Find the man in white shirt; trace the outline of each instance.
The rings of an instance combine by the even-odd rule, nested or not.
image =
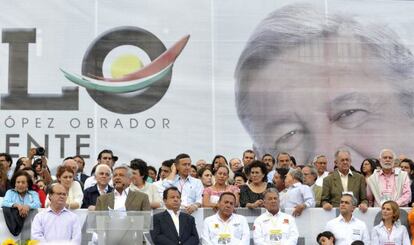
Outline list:
[[[309,186],[303,184],[303,174],[300,169],[291,169],[286,176],[285,181],[286,190],[282,191],[283,195],[281,199],[281,204],[282,208],[294,208],[292,214],[294,216],[300,216],[304,209],[311,207],[315,207],[315,200],[312,191]]]
[[[328,222],[325,230],[330,231],[335,235],[336,245],[347,245],[351,244],[354,240],[360,240],[364,242],[364,244],[370,244],[370,237],[365,223],[357,218],[353,217],[353,212],[357,204],[357,200],[353,196],[352,194],[344,193],[341,198],[339,207],[340,211],[340,215],[336,218]]]
[[[313,159],[313,163],[316,169],[317,169],[318,175],[316,182],[316,185],[322,187],[323,183],[323,179],[329,175],[329,173],[327,170],[328,160],[326,156],[324,155],[318,155]]]
[[[250,245],[250,232],[246,218],[240,215],[233,213],[235,208],[236,198],[234,194],[230,192],[225,192],[220,195],[218,206],[218,211],[216,214],[206,218],[204,221],[202,237],[202,244],[205,245],[227,244],[234,245]]]
[[[157,188],[160,196],[163,196],[163,193],[165,189],[163,185],[163,180],[167,178],[170,175],[171,171],[171,167],[174,163],[174,159],[170,159],[162,162],[159,172],[160,179],[157,181],[153,183]]]
[[[296,245],[299,235],[295,220],[292,216],[281,212],[279,208],[280,206],[279,194],[276,188],[270,188],[265,191],[264,196],[264,207],[266,208],[266,212],[261,215],[254,220],[253,236],[254,240],[254,244],[259,245],[275,244],[286,245]]]

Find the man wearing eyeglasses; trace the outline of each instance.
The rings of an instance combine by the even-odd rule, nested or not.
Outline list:
[[[95,178],[97,182],[94,186],[87,188],[84,192],[84,197],[83,201],[82,208],[88,208],[88,210],[93,211],[95,210],[96,201],[99,196],[105,194],[110,193],[113,191],[113,187],[110,186],[109,183],[111,179],[112,171],[110,167],[105,164],[101,164],[96,167],[95,174]]]
[[[50,201],[50,206],[45,210],[37,214],[34,218],[31,228],[31,239],[39,241],[40,243],[58,241],[69,241],[73,244],[81,244],[81,227],[78,216],[65,208],[67,196],[67,192],[63,185],[57,183],[51,186],[48,194]]]
[[[114,155],[113,154],[112,150],[104,149],[106,150],[102,150],[98,155],[97,160],[97,165],[104,164],[108,166],[109,166],[112,170],[113,166],[118,159],[118,157]],[[85,190],[90,187],[91,187],[96,184],[96,179],[94,175],[93,175],[86,179],[86,180],[83,187],[84,189]]]

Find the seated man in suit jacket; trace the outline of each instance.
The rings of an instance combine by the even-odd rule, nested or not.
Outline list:
[[[168,187],[163,193],[163,199],[167,210],[163,212],[153,215],[153,229],[151,232],[152,239],[155,245],[175,245],[179,244],[188,245],[199,245],[199,238],[196,227],[194,218],[190,215],[179,211],[181,203],[181,194],[177,187]]]
[[[112,171],[110,167],[108,165],[104,164],[99,164],[96,168],[96,169],[94,174],[97,181],[95,185],[84,190],[84,196],[82,204],[82,208],[86,208],[91,211],[94,211],[98,196],[110,193],[113,191],[113,186],[112,188],[109,184],[111,177]]]
[[[148,196],[144,193],[129,190],[129,186],[131,182],[132,171],[127,165],[123,165],[114,168],[113,173],[113,181],[114,191],[110,193],[105,194],[98,197],[95,210],[100,211],[114,210],[127,211],[150,211],[150,205]]]
[[[341,197],[343,193],[348,193],[354,196],[358,202],[359,208],[361,212],[366,212],[368,207],[368,202],[366,194],[366,185],[364,176],[356,172],[350,171],[351,161],[351,153],[348,150],[342,149],[336,151],[335,156],[335,163],[337,167],[337,171],[324,178],[323,183],[321,200],[323,209],[330,211],[333,207],[339,207]]]

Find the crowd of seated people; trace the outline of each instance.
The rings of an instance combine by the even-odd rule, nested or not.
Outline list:
[[[56,173],[51,173],[45,155],[36,156],[36,149],[31,149],[29,155],[18,159],[14,168],[9,153],[0,153],[0,195],[2,199],[2,207],[15,208],[22,217],[26,216],[30,209],[39,208],[50,208],[51,197],[46,195],[48,186],[57,182],[66,191],[64,210],[83,208],[90,210],[114,209],[119,210],[147,210],[161,208],[168,208],[165,204],[165,191],[175,187],[178,193],[181,210],[190,215],[199,208],[212,208],[218,212],[226,207],[266,208],[266,194],[271,190],[277,194],[277,207],[292,209],[292,217],[300,215],[306,208],[319,207],[328,211],[334,208],[345,209],[345,205],[350,205],[347,218],[345,213],[341,216],[344,224],[355,225],[355,219],[348,214],[356,208],[365,213],[370,207],[381,207],[384,218],[380,227],[376,226],[368,238],[363,236],[362,227],[359,240],[382,241],[387,233],[380,233],[384,230],[392,235],[388,239],[394,238],[393,230],[403,237],[400,244],[405,244],[406,234],[397,221],[388,217],[398,216],[398,208],[413,206],[413,182],[414,164],[412,160],[406,157],[398,158],[392,150],[386,148],[380,152],[378,159],[372,158],[364,159],[357,171],[353,166],[351,152],[346,149],[337,149],[332,160],[334,167],[332,171],[328,171],[329,159],[323,155],[318,155],[309,163],[296,163],[295,158],[286,152],[280,152],[274,155],[268,153],[259,158],[253,150],[246,150],[240,159],[232,157],[229,162],[224,155],[216,155],[210,164],[204,160],[199,160],[193,165],[190,155],[183,153],[174,158],[163,161],[158,170],[141,159],[132,159],[128,165],[115,165],[117,158],[110,149],[100,152],[89,177],[84,171],[87,162],[80,156],[67,157],[57,169]],[[348,234],[338,232],[333,229],[339,226],[327,223],[327,230],[333,233],[336,244],[340,244],[343,236],[349,239]],[[220,201],[225,193],[231,193],[231,197],[228,204],[221,206]],[[265,234],[273,239],[285,239],[284,235]],[[331,237],[322,236],[316,240],[323,245],[323,240],[330,241]],[[350,204],[344,201],[344,197],[351,199]],[[224,218],[219,215],[216,219]]]

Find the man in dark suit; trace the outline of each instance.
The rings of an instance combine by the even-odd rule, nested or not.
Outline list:
[[[77,172],[76,174],[76,178],[82,185],[83,186],[87,178],[91,177],[83,173],[85,165],[85,162],[83,157],[79,155],[77,155],[72,158],[76,161],[76,162],[78,166]]]
[[[326,210],[330,210],[334,207],[339,207],[341,197],[344,192],[352,194],[358,202],[359,208],[362,212],[366,212],[368,207],[368,203],[366,193],[366,185],[364,176],[356,172],[350,171],[351,161],[351,153],[347,150],[341,149],[335,152],[335,163],[337,167],[337,171],[324,178],[323,182],[321,202],[322,202],[322,207]]]
[[[100,211],[114,210],[127,211],[145,211],[150,210],[150,205],[148,196],[144,193],[140,192],[136,192],[129,190],[129,186],[131,182],[132,172],[130,168],[125,165],[114,168],[113,175],[113,181],[114,191],[110,193],[105,194],[98,197],[95,210]]]
[[[113,192],[113,188],[109,184],[111,178],[112,172],[111,168],[108,165],[104,164],[99,164],[96,168],[95,173],[94,173],[97,183],[97,184],[84,190],[84,196],[82,204],[82,208],[86,208],[89,210],[94,211],[97,200],[97,198],[101,195],[102,195]]]
[[[155,245],[175,245],[179,244],[188,245],[199,245],[199,238],[196,227],[194,218],[190,215],[179,211],[181,204],[181,194],[177,187],[168,187],[163,193],[163,199],[167,210],[161,213],[155,214],[153,217],[153,229],[151,232],[152,239]]]

